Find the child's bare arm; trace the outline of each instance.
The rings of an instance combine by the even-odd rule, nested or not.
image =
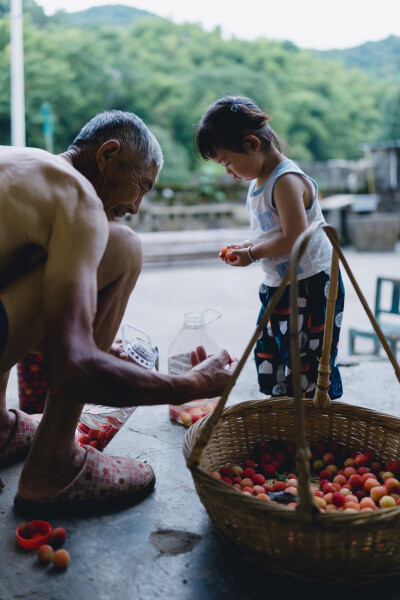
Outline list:
[[[307,220],[305,208],[305,197],[308,191],[302,179],[296,175],[289,174],[281,177],[277,182],[274,189],[274,197],[275,205],[279,215],[282,227],[282,232],[276,234],[271,240],[254,245],[251,249],[251,254],[254,259],[269,258],[288,255],[291,251],[295,241],[300,234],[307,228]]]

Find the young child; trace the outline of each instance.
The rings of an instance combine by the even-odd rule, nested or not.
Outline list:
[[[250,182],[247,203],[250,219],[252,240],[228,245],[228,256],[221,256],[222,260],[235,267],[245,267],[259,261],[266,277],[258,290],[262,305],[258,320],[272,298],[289,265],[290,252],[297,237],[312,223],[325,223],[317,197],[317,184],[292,161],[283,154],[280,139],[268,124],[272,116],[262,111],[250,98],[229,96],[218,100],[209,107],[198,125],[195,137],[196,148],[200,156],[223,166],[234,179],[242,179]],[[325,324],[326,305],[329,287],[332,247],[322,227],[316,230],[299,264],[298,271],[298,295],[301,372],[301,383],[304,397],[313,397],[315,392]],[[291,376],[289,319],[290,315],[289,284],[254,350],[260,391],[271,396],[293,395]],[[342,382],[336,362],[339,337],[344,305],[344,288],[340,272],[330,359],[331,370],[329,396],[333,399],[342,397]]]

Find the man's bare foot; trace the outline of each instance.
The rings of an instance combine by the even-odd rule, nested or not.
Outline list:
[[[6,409],[0,411],[0,454],[4,450],[12,435],[14,431],[16,426],[16,422],[17,418],[15,413],[11,412]]]
[[[73,445],[67,450],[63,452],[52,453],[50,450],[45,457],[39,456],[38,452],[30,452],[22,470],[18,488],[18,495],[25,500],[38,501],[53,496],[70,484],[80,472],[86,460],[86,449],[78,446],[74,441]]]

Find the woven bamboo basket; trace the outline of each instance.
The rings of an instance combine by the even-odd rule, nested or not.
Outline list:
[[[338,264],[340,259],[395,370],[395,374],[400,382],[400,369],[341,251],[336,232],[330,225],[323,228],[333,246],[333,253],[325,332],[316,393],[313,400],[301,399],[299,346],[297,328],[297,297],[296,266],[314,231],[312,227],[302,234],[293,248],[290,269],[263,316],[213,414],[197,422],[186,432],[183,451],[199,496],[209,515],[215,532],[236,553],[267,571],[310,582],[322,581],[332,585],[359,585],[400,575],[400,506],[363,513],[319,512],[314,503],[310,489],[309,446],[318,441],[336,440],[344,444],[348,452],[371,450],[383,461],[400,460],[400,419],[372,410],[335,401],[332,405],[327,392],[329,385],[329,348],[332,337],[334,307],[337,290]],[[292,370],[294,398],[284,397],[243,402],[224,409],[228,397],[258,337],[265,326],[285,287],[290,281],[291,307]],[[299,487],[299,501],[296,510],[275,502],[266,502],[255,497],[245,496],[230,486],[211,477],[209,473],[226,465],[238,464],[252,457],[256,443],[266,440],[295,442]]]

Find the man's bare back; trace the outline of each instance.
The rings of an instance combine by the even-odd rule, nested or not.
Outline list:
[[[40,343],[44,346],[47,384],[49,391],[45,412],[21,474],[16,507],[26,513],[66,502],[66,490],[72,480],[85,481],[93,466],[87,458],[92,451],[76,446],[74,434],[83,404],[95,398],[98,403],[119,406],[178,403],[201,397],[212,397],[221,393],[236,366],[235,362],[228,368],[228,354],[223,351],[197,365],[194,370],[180,377],[151,373],[108,353],[118,329],[130,295],[140,274],[142,257],[140,240],[129,228],[106,220],[127,212],[136,213],[143,195],[154,183],[162,162],[162,155],[155,138],[135,115],[110,111],[94,118],[82,131],[68,151],[58,157],[36,149],[0,148],[0,300],[8,318],[8,331],[4,349],[0,356],[0,466],[20,425],[19,416],[5,410],[5,391],[9,368]],[[141,467],[141,478],[135,459],[124,459],[132,481],[129,489],[118,493],[109,481],[114,495],[130,500],[154,486],[154,474],[149,467]],[[98,490],[90,488],[87,501],[99,503]],[[130,129],[138,129],[132,139],[139,140],[140,153],[133,141],[127,145]],[[105,459],[96,451],[93,459],[100,464]],[[115,135],[110,135],[110,122],[115,127]]]

